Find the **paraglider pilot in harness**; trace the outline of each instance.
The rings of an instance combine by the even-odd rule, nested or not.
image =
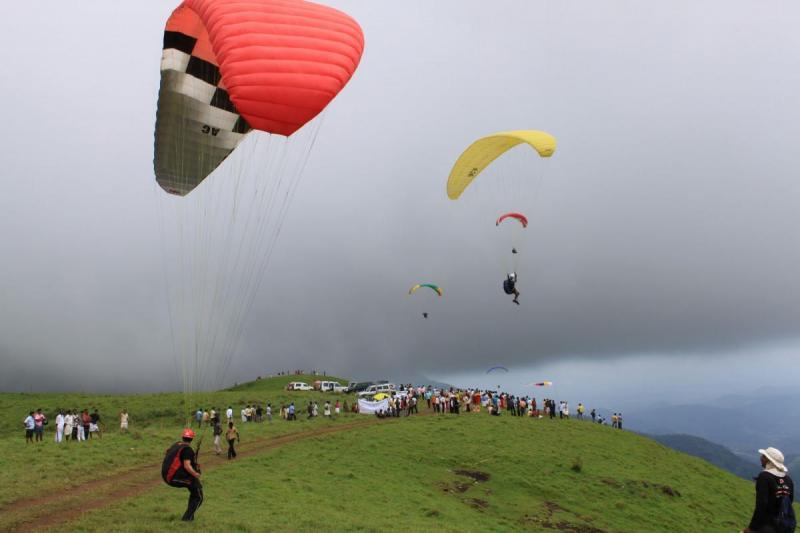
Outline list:
[[[511,272],[513,273],[508,274],[506,279],[503,283],[503,288],[505,293],[511,295],[513,294],[514,296],[513,302],[518,305],[520,304],[518,300],[520,293],[516,287],[517,280],[517,276],[515,272]]]
[[[200,480],[200,468],[197,462],[197,453],[191,448],[191,443],[195,436],[194,431],[187,428],[183,432],[181,441],[175,443],[167,451],[162,466],[162,477],[165,482],[173,487],[188,489],[190,494],[187,509],[182,518],[183,521],[193,521],[195,512],[203,502],[203,492]]]

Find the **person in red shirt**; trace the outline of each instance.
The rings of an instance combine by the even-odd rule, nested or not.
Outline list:
[[[34,435],[35,441],[43,441],[43,434],[44,426],[47,422],[46,416],[42,413],[42,409],[38,409],[36,413],[33,415],[34,423]]]

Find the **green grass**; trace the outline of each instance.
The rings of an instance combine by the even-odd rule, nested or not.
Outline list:
[[[746,526],[752,509],[754,486],[701,460],[671,450],[645,437],[584,422],[489,416],[485,414],[422,416],[381,421],[377,424],[289,443],[270,451],[209,468],[204,477],[206,500],[192,529],[204,531],[325,530],[541,531],[555,529],[571,531],[730,531]],[[0,531],[23,521],[11,501],[55,493],[89,480],[101,478],[144,464],[160,464],[164,449],[177,438],[184,419],[183,394],[100,396],[60,394],[0,394],[0,506],[7,506],[0,515]],[[192,404],[240,408],[247,403],[270,401],[275,408],[275,423],[239,424],[243,442],[367,418],[350,414],[335,421],[306,419],[300,411],[298,422],[288,423],[277,418],[279,404],[293,400],[301,408],[311,399],[334,400],[344,395],[283,391],[284,384],[293,380],[313,382],[312,376],[284,376],[243,384],[225,391],[197,395]],[[93,512],[68,526],[77,531],[105,531],[110,523],[118,531],[163,531],[177,528],[186,502],[186,491],[159,485],[147,493]],[[51,413],[56,407],[99,408],[111,429],[99,442],[53,444],[51,424],[42,444],[24,445],[21,421],[29,409],[41,406]],[[125,406],[131,413],[131,433],[118,435],[116,415]],[[460,470],[476,473],[477,481]],[[210,450],[210,436],[203,447]]]
[[[479,415],[412,417],[298,442],[256,457],[245,458],[209,471],[204,478],[206,501],[198,514],[195,528],[205,531],[325,530],[358,531],[400,530],[497,531],[564,529],[570,531],[730,531],[747,525],[753,500],[752,485],[705,462],[668,449],[645,437],[583,422],[522,419],[505,416],[499,418]],[[149,494],[105,509],[71,526],[80,531],[97,531],[100,524],[111,523],[120,531],[161,531],[175,528],[186,503],[186,491],[160,486]],[[457,472],[463,470],[489,476],[485,482]]]
[[[139,465],[160,461],[164,450],[178,437],[186,419],[185,395],[180,393],[125,395],[48,394],[20,394],[0,393],[0,506],[19,499],[44,494]],[[244,437],[264,437],[311,429],[317,421],[306,422],[303,409],[311,399],[320,402],[320,411],[325,400],[346,400],[352,405],[354,395],[312,392],[289,392],[282,389],[290,381],[309,381],[310,376],[284,376],[276,378],[260,380],[225,391],[194,394],[191,405],[216,407],[223,410],[230,404],[234,409],[234,420],[240,422],[239,410],[247,404],[271,402],[276,423],[270,424],[239,424]],[[55,412],[61,408],[93,410],[96,406],[107,429],[102,440],[94,439],[81,443],[65,442],[60,445],[54,444]],[[23,420],[30,411],[41,407],[51,420],[45,431],[44,443],[25,444]],[[280,404],[294,401],[299,410],[297,424],[278,423]],[[130,413],[130,432],[124,436],[119,434],[118,413],[124,408]],[[345,415],[340,421],[355,419],[356,415]],[[0,530],[4,522],[0,515]],[[210,446],[210,434],[206,442]]]

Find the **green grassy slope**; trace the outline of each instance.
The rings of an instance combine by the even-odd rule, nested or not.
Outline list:
[[[583,422],[522,419],[506,416],[498,418],[482,414],[427,416],[385,421],[373,426],[291,444],[268,454],[238,460],[208,472],[204,479],[206,498],[195,525],[202,530],[305,530],[392,530],[499,531],[559,529],[569,531],[732,531],[747,525],[752,502],[752,485],[701,460],[671,450],[645,437]],[[186,499],[186,492],[161,486],[149,494],[101,511],[77,524],[78,531],[94,531],[107,522],[124,531],[160,531],[176,527]]]
[[[185,423],[184,393],[172,393],[129,395],[116,395],[0,393],[0,506],[18,499],[36,496],[140,465],[160,460],[164,450],[176,439]],[[245,424],[240,428],[245,438],[273,436],[315,428],[315,421],[307,422],[302,410],[312,398],[323,404],[326,399],[354,401],[353,395],[312,392],[290,392],[283,390],[287,381],[304,381],[312,383],[311,376],[287,376],[247,383],[231,390],[193,395],[191,405],[224,409],[229,405],[233,406],[237,423],[240,409],[248,404],[271,402],[277,419],[281,403],[295,402],[298,407],[298,424]],[[95,439],[82,443],[65,442],[58,446],[53,443],[55,425],[54,414],[58,408],[93,409],[97,407],[107,428],[102,441]],[[23,420],[30,411],[41,407],[50,419],[44,437],[45,443],[25,445]],[[130,412],[130,432],[126,435],[119,435],[118,413],[124,408]],[[351,420],[357,415],[347,415],[339,421]],[[207,446],[212,440],[208,432]],[[4,523],[0,515],[0,531]]]
[[[386,420],[370,426],[289,443],[267,453],[246,457],[210,469],[203,475],[207,498],[194,527],[199,530],[399,530],[494,531],[562,529],[568,531],[729,531],[746,526],[752,507],[754,486],[705,462],[669,449],[645,437],[584,422],[489,416],[483,412],[459,415],[434,415]],[[0,509],[0,531],[23,520],[14,514],[14,501],[49,494],[144,464],[159,463],[165,448],[175,440],[183,423],[183,394],[124,395],[0,394]],[[108,523],[123,531],[160,531],[175,528],[186,501],[186,492],[160,485],[148,493],[92,513],[71,526],[80,531],[107,530]],[[50,425],[43,444],[25,446],[21,422],[29,409],[41,406],[51,413],[56,407],[99,408],[110,427],[102,441],[54,445]],[[311,399],[355,399],[351,396],[283,391],[287,381],[313,382],[314,377],[284,376],[243,384],[228,390],[198,395],[193,404],[240,408],[247,403],[295,401],[301,408]],[[243,442],[362,420],[362,415],[343,415],[338,421],[308,420],[300,413],[298,422],[239,424]],[[118,435],[116,415],[123,406],[131,412],[131,433]]]

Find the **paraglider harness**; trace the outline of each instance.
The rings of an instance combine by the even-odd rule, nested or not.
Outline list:
[[[514,294],[515,286],[515,279],[511,279],[513,278],[509,275],[508,275],[506,280],[503,281],[503,289],[506,294],[510,295]]]
[[[187,447],[191,447],[189,443],[181,441],[172,445],[166,452],[162,465],[162,478],[166,484],[173,486],[182,486],[191,485],[192,479],[175,479],[175,475],[182,468],[181,451]],[[196,471],[201,472],[199,462],[199,457],[200,447],[202,443],[202,434],[195,449],[194,466]]]

